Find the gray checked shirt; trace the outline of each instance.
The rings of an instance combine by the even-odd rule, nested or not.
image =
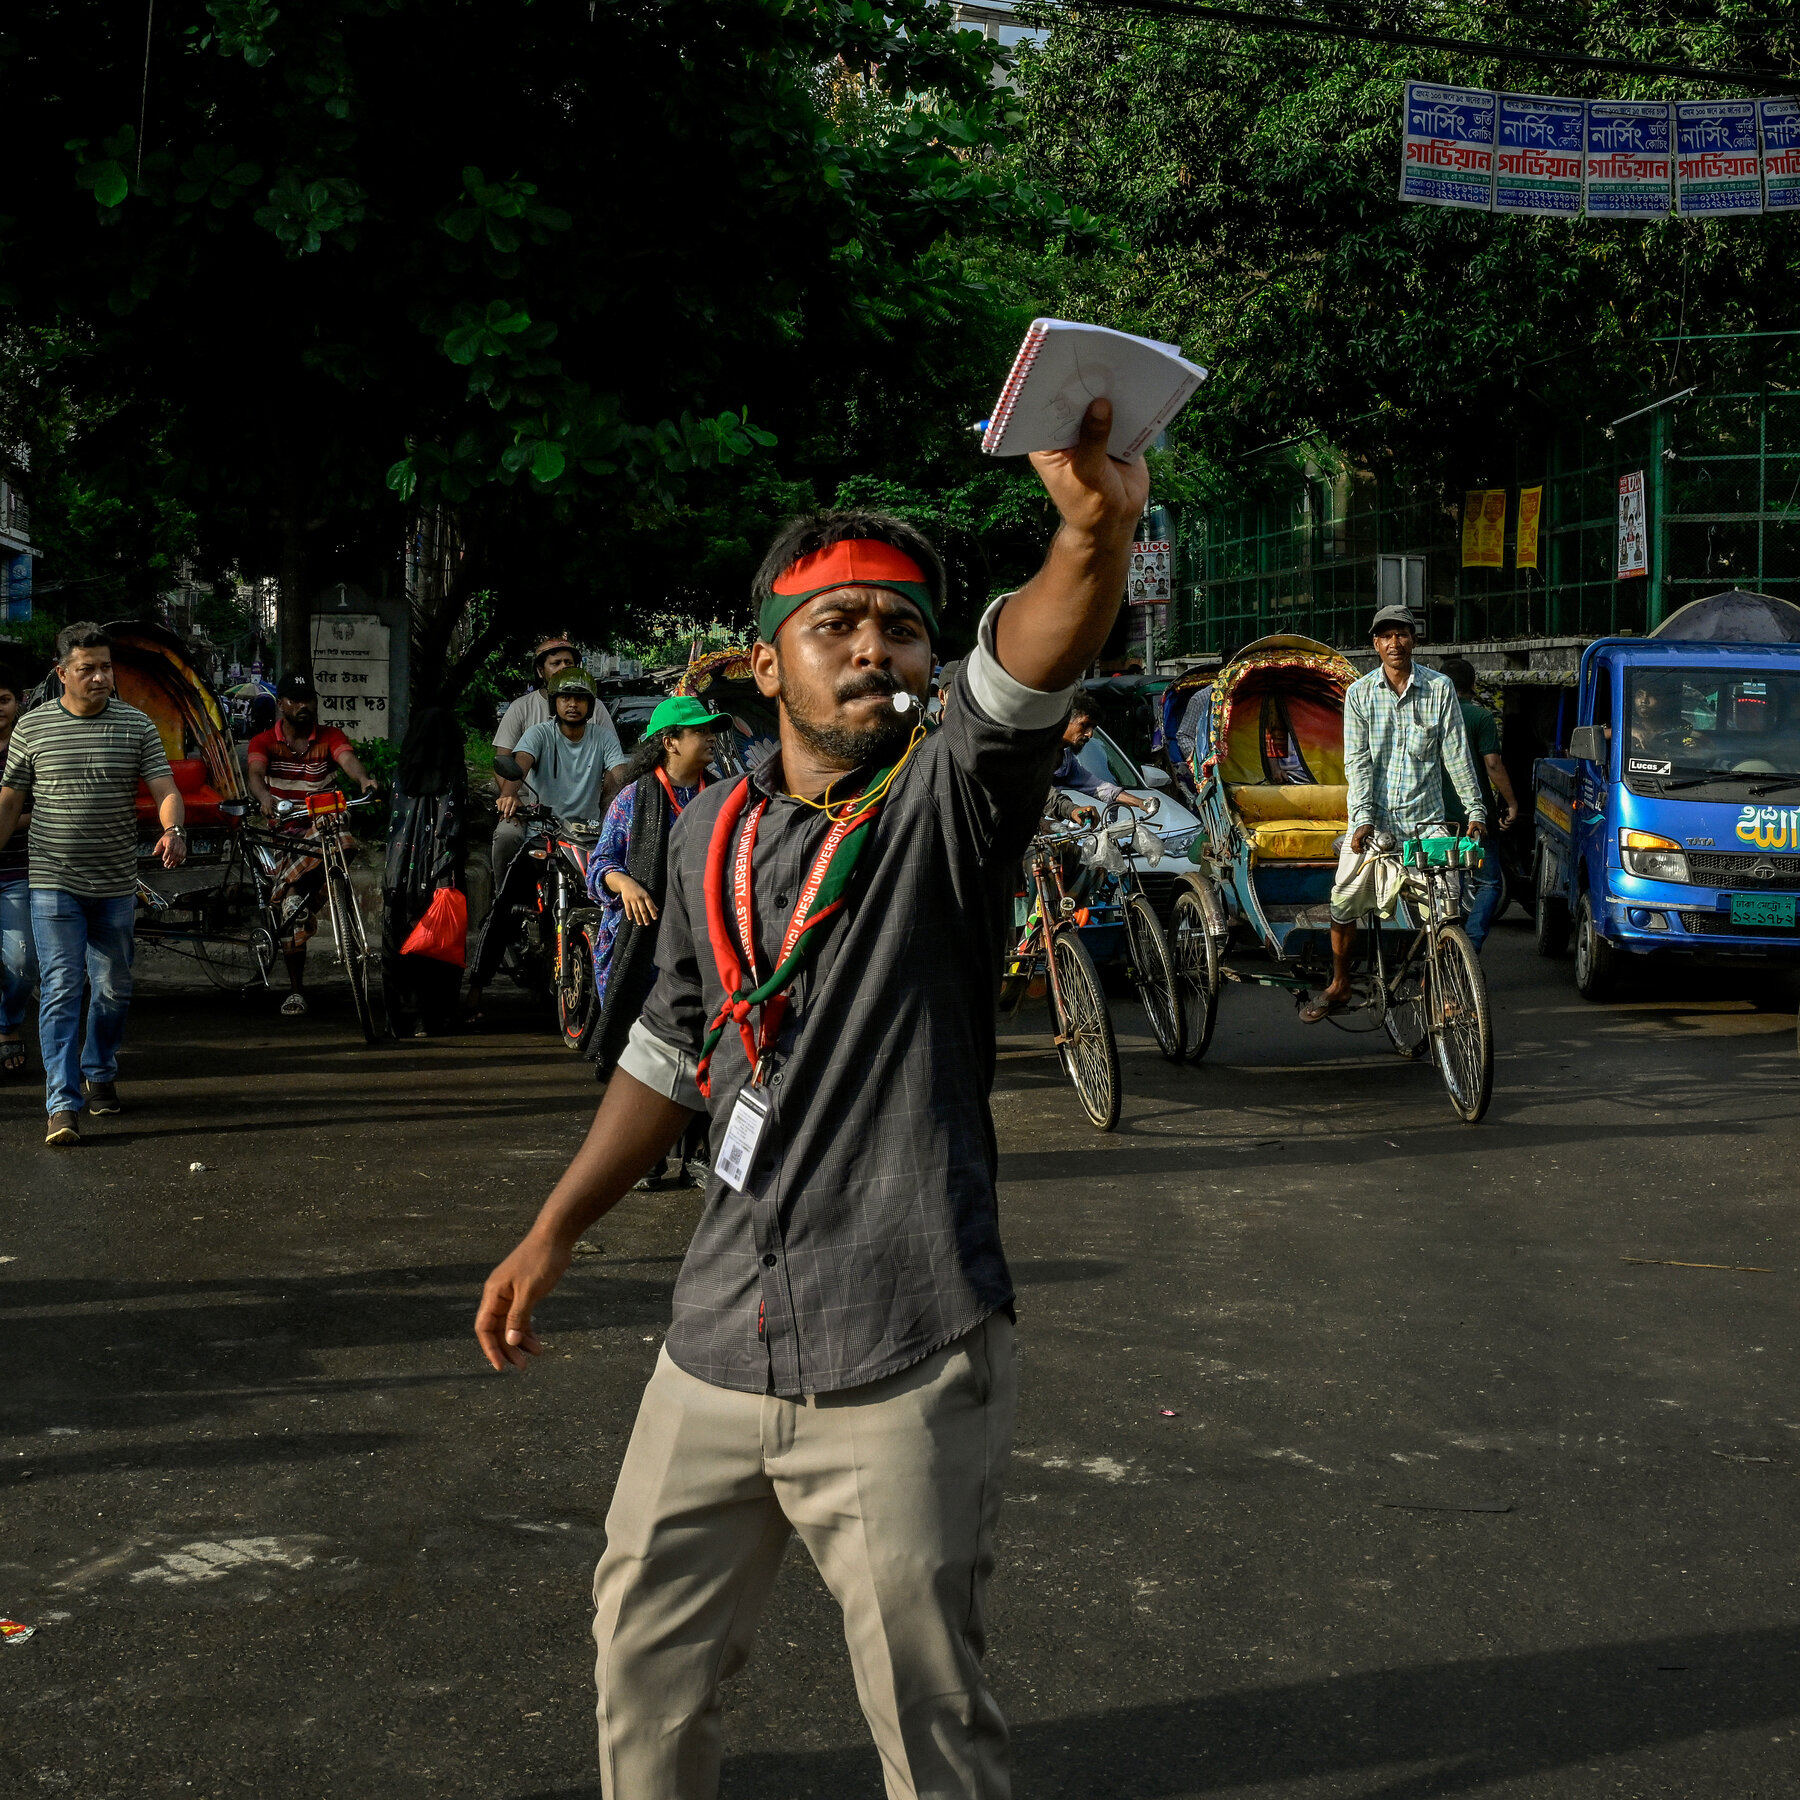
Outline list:
[[[1346,691],[1344,709],[1344,756],[1348,788],[1348,816],[1351,829],[1367,823],[1400,835],[1413,835],[1446,817],[1440,769],[1447,769],[1471,822],[1486,822],[1486,811],[1454,685],[1447,676],[1415,663],[1406,687],[1397,694],[1380,667],[1356,679]]]
[[[701,1219],[677,1280],[667,1350],[679,1368],[718,1387],[791,1397],[849,1389],[907,1368],[1013,1301],[997,1225],[996,1144],[988,1100],[995,1068],[994,1007],[1019,858],[1042,815],[1070,694],[1032,691],[1008,676],[992,652],[1000,601],[983,618],[978,649],[959,669],[943,722],[915,751],[885,800],[850,887],[848,904],[797,981],[764,1090],[772,1108],[743,1194],[710,1177]],[[733,783],[718,783],[689,804],[671,832],[669,885],[657,947],[658,981],[618,1066],[663,1094],[700,1109],[693,1073],[705,1026],[723,996],[705,925],[704,864],[713,824]],[[769,802],[757,833],[752,886],[758,965],[768,970],[828,820],[783,792],[777,755],[750,777]],[[712,1057],[710,1110],[715,1151],[749,1071],[738,1031],[729,1025]]]

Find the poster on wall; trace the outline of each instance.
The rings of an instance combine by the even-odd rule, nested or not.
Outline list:
[[[1498,126],[1494,210],[1574,217],[1582,210],[1585,103],[1576,100],[1504,93],[1497,96]]]
[[[1503,567],[1507,508],[1507,490],[1502,489],[1470,490],[1465,493],[1462,528],[1462,567]]]
[[[1127,588],[1128,603],[1135,605],[1166,605],[1171,600],[1172,559],[1172,540],[1140,540],[1134,542]]]
[[[1492,206],[1496,97],[1491,91],[1407,82],[1403,92],[1403,138],[1399,196],[1403,200],[1450,207],[1490,210]]]
[[[1684,216],[1726,216],[1762,213],[1763,192],[1758,140],[1757,102],[1749,100],[1676,102],[1675,106],[1676,184],[1677,210]]]
[[[1539,567],[1539,532],[1543,490],[1540,485],[1521,489],[1518,515],[1515,566],[1520,569]]]
[[[1761,142],[1765,211],[1772,212],[1800,209],[1800,98],[1764,99],[1757,102]]]
[[[1641,470],[1620,476],[1618,486],[1617,578],[1647,577],[1649,570],[1644,475]]]
[[[1620,100],[1586,102],[1585,167],[1586,212],[1593,217],[1655,219],[1669,216],[1672,208],[1671,137],[1670,107],[1666,102]]]
[[[313,616],[313,679],[318,690],[321,723],[341,728],[351,739],[385,739],[391,735],[389,659],[389,630],[376,615],[333,612]]]

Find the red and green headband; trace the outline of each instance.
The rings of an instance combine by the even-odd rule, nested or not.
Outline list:
[[[903,595],[918,607],[933,637],[938,629],[930,586],[920,565],[898,547],[877,540],[845,538],[798,559],[773,581],[771,595],[764,601],[759,614],[759,634],[764,642],[773,643],[781,626],[800,606],[824,593],[851,586],[878,587]]]

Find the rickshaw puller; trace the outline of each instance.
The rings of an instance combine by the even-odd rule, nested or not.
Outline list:
[[[1349,685],[1344,700],[1344,757],[1348,790],[1348,828],[1337,867],[1331,916],[1333,981],[1301,1009],[1301,1021],[1313,1024],[1342,1009],[1351,999],[1351,969],[1357,938],[1357,914],[1342,915],[1335,895],[1359,873],[1361,856],[1371,834],[1379,829],[1401,837],[1420,837],[1442,827],[1446,812],[1440,770],[1447,769],[1469,818],[1470,836],[1486,838],[1486,810],[1454,684],[1449,678],[1413,660],[1417,626],[1406,607],[1395,605],[1378,609],[1369,628],[1379,666]]]

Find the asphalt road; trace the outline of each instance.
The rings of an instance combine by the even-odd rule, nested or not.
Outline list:
[[[993,1681],[1015,1725],[1020,1800],[1607,1795],[1772,1800],[1800,1791],[1800,1410],[1793,1174],[1800,1160],[1793,991],[1786,981],[1691,974],[1597,1008],[1575,996],[1568,966],[1539,963],[1515,914],[1489,948],[1501,1058],[1489,1121],[1457,1124],[1431,1072],[1331,1026],[1301,1027],[1279,994],[1234,987],[1207,1065],[1168,1068],[1125,1006],[1127,1101],[1116,1136],[1092,1134],[1054,1070],[1035,1006],[1004,1041],[998,1096],[1006,1235],[1020,1291],[1023,1410],[993,1596]],[[588,1072],[522,1016],[489,1035],[365,1050],[330,1004],[298,1024],[204,993],[161,991],[139,1002],[120,1084],[133,1109],[69,1152],[41,1148],[37,1088],[1,1089],[0,1613],[38,1628],[0,1653],[0,1790],[21,1795],[594,1799],[587,1583],[624,1438],[655,1354],[694,1201],[682,1193],[631,1198],[541,1317],[555,1350],[524,1380],[488,1374],[468,1333],[476,1289],[578,1139],[594,1101]],[[832,1602],[796,1552],[728,1704],[728,1797],[878,1796]]]

